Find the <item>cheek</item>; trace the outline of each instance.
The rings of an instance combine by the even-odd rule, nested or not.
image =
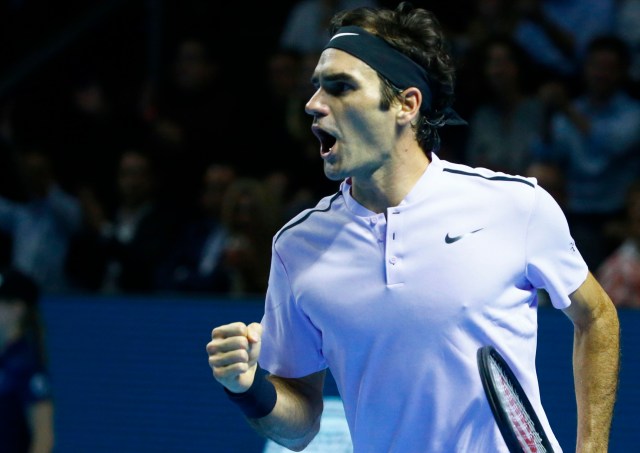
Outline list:
[[[391,110],[384,111],[380,110],[379,99],[371,99],[367,98],[366,102],[361,103],[357,108],[349,109],[345,111],[346,118],[348,123],[353,130],[361,134],[380,135],[386,135],[394,130],[395,121],[394,114]]]

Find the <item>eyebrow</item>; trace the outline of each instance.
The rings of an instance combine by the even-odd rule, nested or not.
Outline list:
[[[339,81],[343,81],[355,83],[356,79],[350,74],[345,72],[339,72],[327,74],[322,77],[324,81],[330,82]],[[318,75],[314,74],[311,78],[310,82],[314,85],[317,84],[320,77]]]

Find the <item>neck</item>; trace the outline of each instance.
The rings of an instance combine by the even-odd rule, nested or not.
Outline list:
[[[395,154],[401,157],[380,168],[369,177],[352,177],[352,195],[358,202],[371,211],[378,213],[384,213],[390,207],[399,205],[412,189],[423,174],[430,162],[422,150],[418,147],[417,149],[401,151]]]

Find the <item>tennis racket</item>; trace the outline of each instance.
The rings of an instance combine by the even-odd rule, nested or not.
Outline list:
[[[477,359],[481,380],[491,409],[500,431],[511,453],[554,453],[551,444],[529,400],[517,379],[505,360],[493,346],[488,345],[477,349]]]

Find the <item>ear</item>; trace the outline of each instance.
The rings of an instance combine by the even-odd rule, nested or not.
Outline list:
[[[400,124],[408,124],[415,118],[418,116],[420,107],[422,102],[422,95],[419,89],[415,87],[409,87],[403,91],[400,97],[401,107],[397,114],[397,119]]]

